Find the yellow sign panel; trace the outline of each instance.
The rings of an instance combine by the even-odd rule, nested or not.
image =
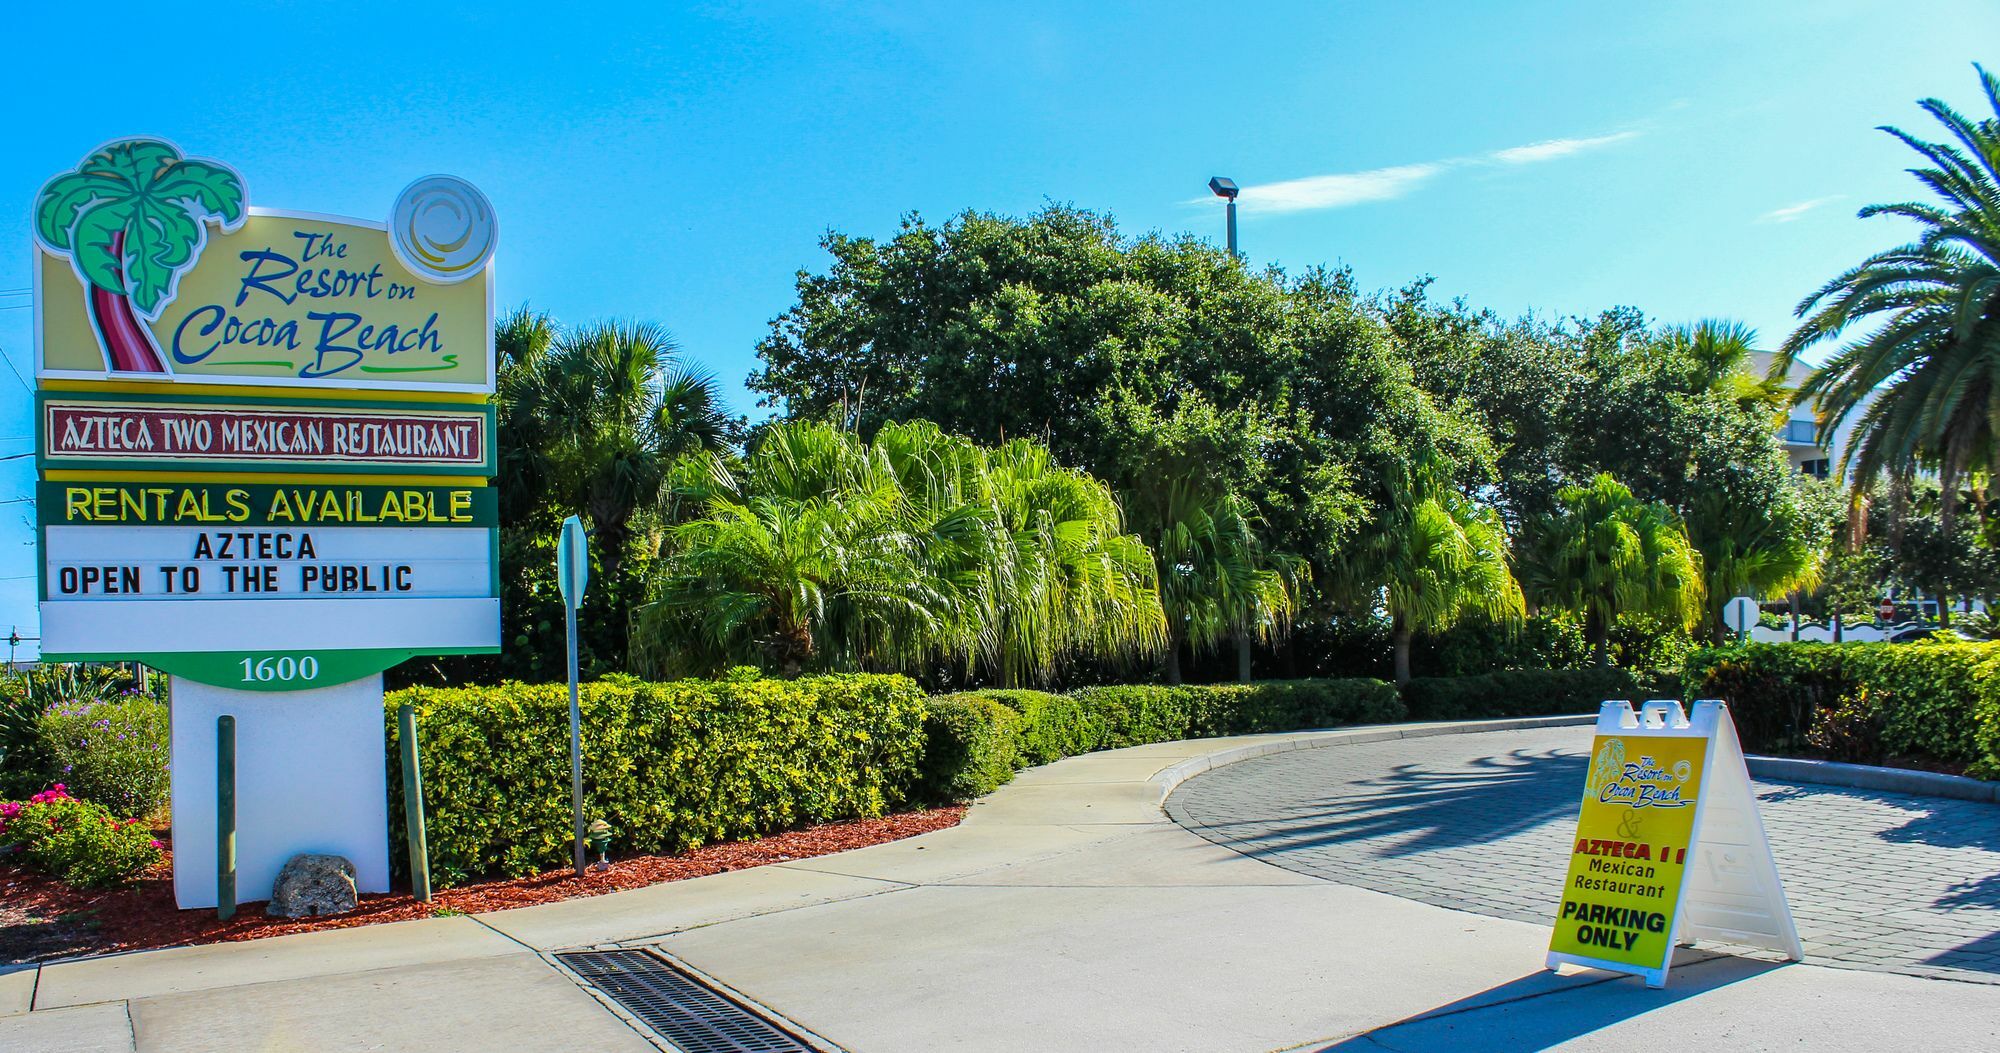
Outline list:
[[[1651,971],[1665,969],[1671,951],[1675,917],[1695,833],[1695,820],[1709,738],[1702,733],[1680,736],[1599,734],[1594,742],[1580,816],[1550,950],[1569,957]]]
[[[350,221],[267,213],[250,215],[235,232],[212,235],[196,263],[180,276],[175,297],[152,319],[137,318],[137,333],[153,357],[139,368],[117,370],[131,380],[148,371],[170,374],[175,381],[281,384],[326,388],[386,387],[439,390],[490,390],[490,282],[482,278],[450,285],[425,282],[405,268],[391,250],[387,231]],[[114,365],[106,339],[120,339],[123,318],[101,327],[102,315],[120,309],[110,296],[93,295],[74,274],[69,259],[38,250],[43,376],[101,379]]]
[[[39,376],[67,380],[162,381],[336,389],[377,388],[441,392],[492,392],[491,259],[498,233],[491,206],[476,188],[451,176],[428,176],[405,187],[382,222],[250,208],[242,176],[221,162],[188,156],[163,140],[127,139],[104,145],[44,185],[34,205]]]

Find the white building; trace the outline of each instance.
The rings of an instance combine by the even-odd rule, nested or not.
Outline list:
[[[1859,410],[1842,421],[1836,432],[1832,448],[1821,447],[1816,440],[1816,425],[1811,404],[1790,408],[1788,418],[1779,426],[1779,439],[1796,469],[1819,478],[1825,478],[1836,469],[1851,440]],[[1755,351],[1751,353],[1751,371],[1758,376],[1767,375],[1777,357],[1774,352]],[[1795,361],[1785,377],[1789,386],[1796,388],[1811,374],[1811,367]]]

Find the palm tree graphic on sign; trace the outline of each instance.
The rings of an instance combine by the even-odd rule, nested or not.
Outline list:
[[[164,374],[170,370],[142,319],[150,321],[173,299],[178,278],[195,262],[206,240],[206,223],[214,220],[223,231],[236,230],[245,217],[245,192],[239,175],[219,162],[186,158],[172,144],[147,138],[117,141],[90,153],[78,167],[47,182],[37,197],[34,216],[36,239],[53,254],[67,255],[87,290],[90,316],[111,371]]]

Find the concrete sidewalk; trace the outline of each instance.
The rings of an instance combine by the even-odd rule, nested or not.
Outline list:
[[[1991,987],[1690,954],[1665,992],[1601,973],[1543,973],[1547,927],[1448,910],[1304,876],[1254,861],[1176,827],[1160,809],[1171,787],[1213,765],[1261,753],[1392,737],[1542,725],[1541,720],[1336,731],[1161,744],[1079,757],[1024,773],[947,831],[841,854],[521,910],[100,958],[0,976],[0,1050],[647,1050],[656,1048],[542,956],[552,950],[618,945],[654,947],[832,1043],[864,1053],[977,1050],[1593,1049],[1702,1037],[1729,1049],[1995,1048],[2000,1045],[2000,997]]]

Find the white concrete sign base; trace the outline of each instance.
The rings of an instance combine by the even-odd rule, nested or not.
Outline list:
[[[171,776],[175,897],[181,909],[215,907],[218,897],[216,866],[217,716],[232,715],[236,721],[237,898],[245,903],[267,900],[283,863],[296,854],[309,852],[339,854],[354,863],[359,892],[386,892],[390,881],[382,678],[379,674],[341,685],[291,692],[248,692],[209,686],[177,677],[171,679]]]

